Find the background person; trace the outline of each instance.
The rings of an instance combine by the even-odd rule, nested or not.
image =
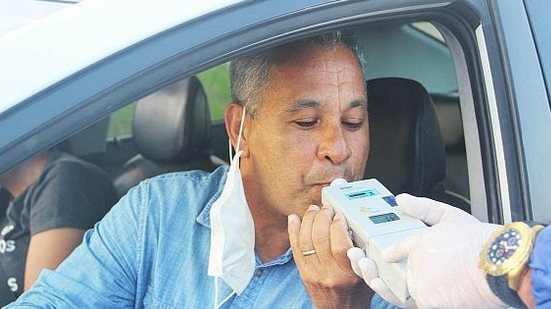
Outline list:
[[[551,228],[535,224],[513,223],[505,226],[483,223],[465,212],[449,205],[426,198],[420,198],[405,194],[397,195],[397,202],[405,213],[421,220],[432,226],[426,230],[397,243],[383,251],[383,258],[390,263],[407,258],[407,285],[412,298],[408,303],[401,303],[392,293],[378,276],[375,264],[358,248],[350,249],[348,253],[354,269],[375,292],[396,306],[404,308],[498,308],[514,307],[519,308],[551,308]]]
[[[10,193],[11,198],[3,208],[6,212],[1,216],[0,224],[0,304],[4,305],[14,300],[25,290],[30,288],[43,268],[54,269],[81,243],[84,231],[100,220],[116,201],[116,193],[110,179],[98,168],[75,157],[53,150],[49,150],[26,161],[0,176],[0,185]]]

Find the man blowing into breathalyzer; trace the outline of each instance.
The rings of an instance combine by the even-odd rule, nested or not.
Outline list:
[[[225,111],[226,130],[236,151],[229,168],[224,166],[210,174],[198,171],[170,174],[147,180],[131,190],[96,227],[86,233],[83,244],[55,271],[44,271],[36,284],[17,301],[16,305],[28,305],[83,308],[159,307],[192,308],[218,307],[247,308],[369,307],[372,291],[353,271],[346,253],[352,246],[345,220],[328,208],[320,207],[321,189],[337,177],[352,181],[362,178],[369,150],[369,135],[366,97],[361,57],[355,44],[338,31],[278,47],[233,61],[231,65],[232,101]]]

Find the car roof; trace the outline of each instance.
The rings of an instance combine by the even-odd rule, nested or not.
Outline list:
[[[16,29],[0,37],[0,83],[3,89],[0,104],[0,113],[14,106],[18,103],[63,79],[115,53],[158,33],[165,31],[173,27],[241,1],[236,0],[183,1],[177,0],[145,1],[123,0],[114,1],[106,0],[87,0],[68,7]],[[130,7],[133,14],[127,14]],[[72,25],[68,32],[67,25]]]
[[[46,16],[79,2],[79,0],[20,0],[16,1],[8,0],[0,0],[0,37],[18,28],[31,23]]]

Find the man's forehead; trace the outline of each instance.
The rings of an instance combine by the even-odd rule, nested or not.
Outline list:
[[[288,106],[284,112],[292,114],[299,111],[303,109],[312,108],[322,108],[328,102],[323,102],[315,100],[301,99],[294,101],[290,102]],[[365,98],[359,98],[353,100],[349,102],[345,102],[342,106],[342,109],[345,110],[357,108],[367,109],[367,102]]]
[[[305,46],[295,45],[290,45],[282,46],[273,57],[271,62],[273,66],[282,66],[295,65],[296,63],[303,64],[305,61],[312,65],[326,66],[328,64],[335,64],[344,57],[348,58],[350,56],[355,57],[353,53],[349,48],[340,45],[330,46],[324,46],[320,44],[309,44]]]
[[[304,48],[300,51],[296,51],[291,53],[281,53],[279,61],[272,61],[270,69],[270,81],[297,84],[310,84],[314,86],[321,86],[325,83],[329,86],[340,86],[340,84],[353,83],[363,83],[363,73],[359,62],[350,49],[344,47],[340,47],[331,48],[313,45],[312,47]],[[318,76],[321,74],[328,74],[323,76]],[[284,55],[288,56],[283,59]]]
[[[287,46],[277,54],[277,59],[272,58],[265,101],[269,101],[269,106],[277,105],[283,113],[291,113],[308,108],[324,108],[330,103],[337,103],[342,111],[354,108],[367,106],[363,76],[359,62],[351,50],[344,46],[329,47],[313,44],[308,46],[296,47],[300,50],[289,50],[290,46]]]

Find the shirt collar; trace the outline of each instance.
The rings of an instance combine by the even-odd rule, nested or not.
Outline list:
[[[222,192],[227,176],[228,166],[224,165],[213,172],[212,177],[216,177],[218,173],[222,173],[219,182],[215,185],[218,186],[214,189],[214,193],[203,209],[196,218],[196,222],[210,229],[211,225],[210,224],[210,212],[212,205],[220,196]]]
[[[277,257],[273,260],[269,262],[265,263],[262,260],[258,254],[255,249],[256,264],[261,267],[267,267],[277,265],[282,265],[293,259],[291,247],[285,253]]]
[[[212,205],[220,196],[222,192],[227,176],[228,166],[224,166],[213,172],[213,176],[217,173],[224,173],[222,174],[213,195],[206,205],[196,218],[196,222],[210,229],[210,212]],[[276,265],[282,265],[288,262],[292,259],[292,252],[290,247],[285,253],[279,256],[270,262],[264,263],[256,253],[256,261],[258,265],[265,267]]]

